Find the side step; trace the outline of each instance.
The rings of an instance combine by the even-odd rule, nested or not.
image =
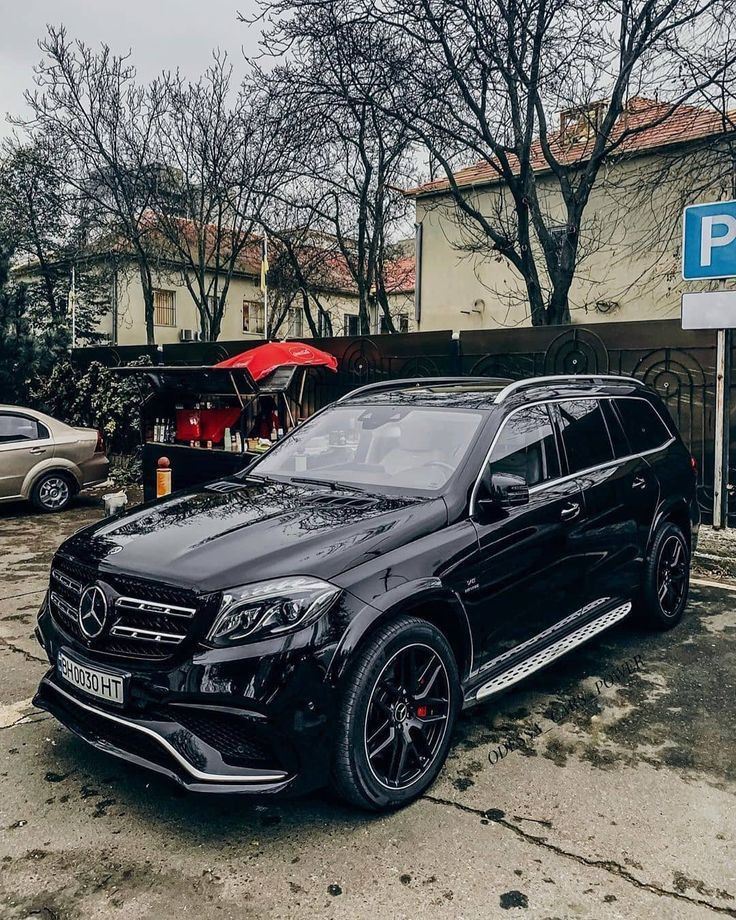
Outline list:
[[[626,602],[584,625],[495,676],[475,692],[474,699],[479,700],[498,692],[520,681],[608,628],[628,615],[632,607],[632,602]]]

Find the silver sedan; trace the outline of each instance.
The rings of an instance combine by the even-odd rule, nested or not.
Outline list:
[[[37,411],[20,407],[0,404],[0,503],[22,499],[31,500],[41,511],[54,512],[63,510],[81,488],[103,482],[107,479],[109,466],[102,434],[94,429],[70,426]]]

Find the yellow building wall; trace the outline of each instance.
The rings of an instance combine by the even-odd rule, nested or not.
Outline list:
[[[580,259],[570,293],[571,322],[580,323],[678,318],[683,291],[705,289],[705,284],[685,283],[681,278],[681,214],[684,204],[730,197],[723,181],[708,165],[698,170],[693,159],[670,160],[653,156],[622,161],[605,169],[592,193],[581,230]],[[457,219],[458,212],[449,196],[419,198],[416,203],[417,222],[422,225],[420,331],[509,327],[530,324],[526,286],[512,265],[499,255],[469,253],[467,246],[470,236]],[[541,204],[551,223],[566,222],[555,180],[538,178]],[[505,203],[499,186],[487,186],[468,193],[475,205],[486,214],[504,213]]]

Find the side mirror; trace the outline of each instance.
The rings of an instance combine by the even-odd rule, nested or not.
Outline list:
[[[499,508],[505,508],[528,504],[529,500],[529,487],[524,478],[516,475],[507,473],[496,472],[491,475],[490,486],[486,494],[478,498],[478,505],[482,508],[493,506]]]
[[[497,504],[503,507],[522,505],[529,503],[529,486],[523,477],[512,474],[496,472],[491,475],[491,496]]]

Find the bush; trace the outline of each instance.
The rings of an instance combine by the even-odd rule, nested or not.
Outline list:
[[[112,370],[97,362],[93,362],[85,371],[81,372],[68,361],[63,361],[56,365],[47,377],[39,382],[32,398],[38,407],[52,416],[70,424],[97,428],[104,433],[109,452],[125,454],[133,452],[140,442],[140,414],[142,398],[138,384],[133,380],[115,374]]]

